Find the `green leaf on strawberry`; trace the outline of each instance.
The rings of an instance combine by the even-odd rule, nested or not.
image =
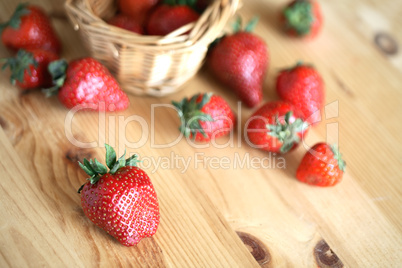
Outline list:
[[[340,153],[338,145],[334,144],[332,145],[330,145],[332,151],[334,155],[334,158],[337,160],[339,169],[345,173],[346,163],[342,158],[342,154]]]
[[[79,166],[91,177],[86,179],[93,185],[99,181],[100,177],[108,173],[114,174],[121,168],[127,166],[137,166],[138,161],[138,155],[135,154],[125,160],[126,151],[119,159],[116,160],[116,152],[112,147],[105,143],[106,151],[106,163],[107,167],[99,162],[96,158],[93,161],[92,159],[88,161],[85,157],[82,162],[84,163],[78,162]],[[85,184],[79,188],[78,193],[80,193]],[[107,171],[109,167],[109,172]]]
[[[4,65],[2,66],[2,70],[5,70],[6,68],[10,68],[11,73],[10,80],[13,85],[15,85],[16,81],[23,82],[24,76],[25,71],[27,71],[29,75],[31,75],[31,71],[29,67],[32,65],[37,69],[38,63],[34,58],[33,54],[24,50],[20,49],[17,53],[16,57],[6,58],[5,58],[0,61],[4,62]]]
[[[19,29],[21,22],[21,17],[25,15],[30,13],[30,11],[31,10],[27,9],[28,3],[20,3],[17,7],[11,18],[10,17],[9,21],[0,24],[0,33],[8,26],[14,29]]]
[[[233,33],[236,33],[241,31],[248,32],[252,32],[256,26],[259,20],[259,17],[256,16],[251,19],[243,29],[243,25],[242,20],[240,16],[237,16],[236,20],[233,24],[232,29],[233,27]]]
[[[209,102],[212,95],[211,92],[207,94],[203,94],[201,100],[199,100],[201,94],[195,94],[191,99],[185,98],[179,102],[172,101],[172,103],[177,109],[180,117],[182,121],[182,124],[179,129],[183,133],[185,137],[189,137],[191,133],[193,139],[195,139],[197,132],[202,134],[205,138],[207,135],[202,127],[201,128],[200,122],[213,122],[212,116],[201,111],[205,104]]]
[[[287,28],[293,29],[300,35],[305,35],[310,32],[312,23],[314,22],[314,18],[312,14],[312,6],[310,1],[302,0],[297,0],[290,6],[284,9],[283,13],[286,19],[287,23]]]
[[[285,114],[284,123],[281,122],[277,116],[276,119],[276,124],[267,124],[266,126],[269,131],[268,135],[275,137],[283,144],[280,149],[280,153],[285,153],[289,151],[294,145],[300,142],[300,137],[296,134],[303,132],[308,128],[308,124],[298,117],[292,124],[289,119],[292,117],[292,111]]]

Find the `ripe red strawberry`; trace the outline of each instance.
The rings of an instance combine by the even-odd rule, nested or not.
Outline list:
[[[197,94],[189,99],[185,98],[180,102],[172,102],[177,109],[182,124],[179,129],[183,133],[185,137],[189,137],[198,141],[207,142],[230,133],[233,129],[236,123],[236,116],[226,101],[220,96],[209,93]]]
[[[301,162],[298,168],[296,173],[296,177],[298,180],[308,184],[325,187],[328,186],[333,186],[340,182],[342,178],[343,174],[345,170],[346,164],[342,159],[341,155],[338,150],[338,146],[331,146],[325,143],[317,143],[306,153]]]
[[[315,124],[319,122],[321,117],[320,112],[322,110],[325,103],[325,96],[324,83],[319,73],[311,66],[300,63],[299,62],[296,66],[281,71],[278,76],[276,82],[276,89],[278,94],[282,99],[291,103],[301,111],[303,120],[307,121],[310,124]]]
[[[120,12],[125,14],[131,17],[137,19],[135,20],[142,24],[147,16],[148,16],[149,12],[158,4],[159,0],[119,0],[118,3],[119,8]]]
[[[304,37],[313,38],[317,35],[322,27],[323,19],[320,7],[318,1],[312,0],[294,0],[284,8],[281,17],[281,19],[285,32],[292,36],[300,36]]]
[[[118,14],[109,20],[108,23],[111,25],[122,28],[135,33],[142,34],[143,34],[143,30],[141,24],[139,23],[133,18],[127,15],[123,14]]]
[[[198,20],[199,14],[187,5],[178,5],[172,6],[164,4],[157,7],[151,14],[147,23],[147,33],[150,35],[157,35],[164,36],[185,25]]]
[[[40,50],[41,49],[27,50],[27,51],[20,49],[17,54],[16,57],[12,58],[4,59],[5,63],[2,68],[3,70],[9,67],[11,71],[10,81],[14,85],[16,85],[22,89],[31,89],[35,88],[51,86],[52,84],[52,80],[47,68],[48,68],[49,63],[58,59],[58,55],[50,51]]]
[[[84,159],[83,164],[79,163],[81,167],[90,177],[88,182],[82,186],[77,193],[81,193],[81,202],[84,213],[93,223],[104,230],[115,238],[122,244],[126,246],[132,246],[138,244],[142,238],[149,237],[155,234],[159,224],[160,216],[157,196],[153,186],[149,178],[145,172],[136,166],[138,161],[135,155],[125,160],[125,154],[120,158],[116,160],[116,154],[113,148],[106,144],[106,162],[109,170],[95,159],[95,161]]]
[[[41,49],[51,51],[58,54],[61,50],[61,44],[52,26],[48,17],[40,7],[34,5],[20,4],[8,22],[2,24],[0,28],[2,31],[2,41],[7,48],[16,51],[20,49]]]
[[[234,34],[225,36],[212,48],[208,57],[208,65],[214,76],[224,84],[234,91],[239,97],[243,103],[250,107],[254,107],[260,103],[263,97],[263,84],[268,65],[269,59],[268,49],[266,44],[261,38],[250,32],[258,20],[252,20],[243,32],[238,30],[242,27],[238,26]],[[238,25],[242,24],[239,21]]]
[[[290,104],[282,101],[277,101],[275,102],[268,102],[258,109],[249,119],[247,124],[247,132],[248,140],[257,148],[275,153],[285,153],[295,148],[307,133],[308,128],[308,124],[300,119],[300,112]]]
[[[49,64],[49,70],[53,78],[53,82],[55,86],[45,91],[48,96],[58,94],[58,98],[64,106],[70,109],[78,105],[85,108],[102,111],[112,111],[125,110],[129,105],[129,100],[127,96],[121,89],[118,83],[105,66],[93,58],[88,57],[75,60],[69,64],[64,60],[55,61]]]

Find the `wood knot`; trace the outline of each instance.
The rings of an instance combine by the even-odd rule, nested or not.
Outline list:
[[[1,115],[0,117],[0,127],[3,128],[4,131],[8,126],[7,122]]]
[[[77,163],[78,161],[82,162],[84,158],[89,159],[93,158],[93,152],[87,149],[69,149],[66,153],[65,155],[66,159],[74,163]]]
[[[320,240],[317,244],[314,249],[314,254],[318,267],[325,268],[339,268],[344,267],[343,263],[342,262],[338,257],[331,249],[325,240]]]
[[[249,234],[242,232],[236,231],[238,232],[236,232],[242,241],[246,246],[252,255],[259,264],[259,265],[264,266],[268,264],[271,260],[271,256],[266,246],[257,238]]]
[[[375,44],[379,47],[382,52],[388,55],[394,55],[398,53],[398,44],[396,40],[390,35],[388,33],[382,32],[380,32],[376,34],[374,38]]]

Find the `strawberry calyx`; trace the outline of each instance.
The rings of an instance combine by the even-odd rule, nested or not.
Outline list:
[[[0,24],[0,33],[7,27],[9,26],[14,29],[19,29],[21,22],[21,17],[25,15],[30,13],[30,10],[27,8],[28,4],[29,3],[20,3],[16,8],[13,14],[9,20],[9,21]]]
[[[117,159],[115,150],[109,145],[105,143],[106,151],[106,166],[100,163],[96,158],[93,161],[92,159],[88,160],[84,157],[83,162],[84,163],[78,162],[79,165],[90,177],[86,179],[92,184],[96,184],[103,175],[109,173],[114,174],[121,168],[127,166],[137,166],[137,163],[141,161],[138,160],[138,155],[135,154],[125,160],[126,152],[119,158]],[[79,188],[78,193],[80,193],[86,183]]]
[[[51,62],[48,66],[48,70],[51,75],[52,79],[52,82],[53,86],[42,90],[45,94],[46,97],[57,95],[57,94],[59,90],[63,85],[65,81],[66,77],[66,73],[68,65],[67,61],[63,59],[62,59]]]
[[[232,26],[233,32],[233,34],[240,32],[247,32],[251,33],[253,31],[259,20],[259,17],[256,16],[251,19],[243,29],[243,24],[242,20],[240,16],[237,16],[236,20],[235,21]],[[210,45],[208,51],[212,51],[210,50],[219,43],[220,43],[222,39],[226,37],[227,36],[226,34],[224,35],[219,37],[214,40]]]
[[[193,139],[195,139],[197,133],[201,133],[205,138],[207,135],[201,126],[199,122],[213,122],[212,116],[201,111],[205,104],[207,104],[212,96],[212,93],[206,93],[204,94],[197,94],[190,98],[184,98],[179,102],[172,101],[172,103],[176,108],[182,123],[179,129],[182,134],[186,137],[189,137],[191,133]]]
[[[170,6],[184,5],[188,6],[192,8],[195,8],[197,1],[198,0],[163,0],[164,4],[166,4]]]
[[[1,59],[2,63],[3,61],[4,63],[2,67],[2,70],[9,68],[11,72],[10,81],[14,86],[17,80],[22,83],[24,78],[25,71],[27,71],[29,75],[31,75],[31,71],[29,67],[33,65],[36,69],[38,67],[38,63],[34,58],[33,54],[24,50],[20,49],[17,53],[15,57]]]
[[[331,150],[333,153],[334,154],[334,158],[337,160],[339,169],[343,172],[345,172],[346,164],[346,162],[342,159],[342,155],[339,150],[339,147],[335,144],[334,144],[330,146]]]
[[[306,0],[296,0],[294,3],[284,9],[283,14],[286,20],[286,28],[295,30],[298,35],[305,35],[310,32],[312,23],[314,22],[314,18],[312,14],[312,5],[310,1]]]
[[[290,111],[285,114],[285,115],[283,124],[276,115],[275,119],[276,124],[267,124],[266,127],[269,131],[267,134],[278,139],[282,144],[280,151],[281,153],[285,153],[289,151],[293,146],[295,144],[300,142],[300,138],[298,135],[298,133],[302,132],[308,128],[308,123],[299,118],[297,118],[294,122],[290,123],[290,118],[292,117],[293,113]]]
[[[281,69],[280,70],[280,71],[291,72],[295,70],[300,67],[307,67],[313,69],[315,69],[315,66],[313,64],[309,63],[305,63],[301,60],[298,60],[296,64],[293,66]]]
[[[242,20],[240,16],[239,15],[233,25],[233,32],[235,33],[243,31],[246,32],[252,32],[256,26],[259,20],[259,17],[256,16],[251,19],[246,25],[243,29],[243,24]]]

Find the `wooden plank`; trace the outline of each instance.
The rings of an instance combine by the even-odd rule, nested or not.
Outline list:
[[[242,232],[242,237],[259,262],[265,267],[278,266],[296,267],[328,266],[397,267],[401,260],[401,177],[400,173],[402,144],[398,133],[402,131],[399,117],[402,107],[402,81],[401,52],[391,55],[383,53],[375,44],[374,40],[378,33],[385,32],[402,45],[402,35],[400,31],[402,6],[391,0],[381,1],[322,1],[325,18],[325,29],[318,39],[308,42],[288,38],[278,31],[277,13],[286,1],[269,1],[249,0],[240,12],[246,20],[256,14],[260,14],[260,22],[255,31],[268,42],[271,53],[271,64],[265,84],[265,100],[277,99],[274,89],[275,76],[279,69],[292,65],[299,59],[314,63],[324,77],[327,91],[327,112],[322,123],[310,132],[306,144],[311,145],[318,141],[339,139],[340,146],[348,165],[344,181],[334,188],[324,189],[304,185],[294,180],[294,174],[305,149],[301,147],[282,159],[250,148],[245,142],[242,129],[252,109],[236,109],[241,121],[239,130],[233,137],[234,143],[224,148],[196,148],[183,139],[168,148],[157,148],[155,144],[168,144],[177,138],[179,121],[173,110],[160,107],[152,109],[152,104],[166,104],[198,92],[213,91],[226,97],[233,108],[237,107],[237,100],[225,87],[217,83],[205,68],[179,92],[164,98],[154,98],[130,96],[132,105],[128,111],[116,114],[100,115],[92,113],[80,113],[75,115],[72,122],[72,134],[78,141],[98,143],[94,149],[81,149],[70,142],[65,122],[68,112],[54,99],[45,99],[38,93],[20,94],[3,79],[0,83],[0,122],[25,168],[34,179],[32,185],[41,191],[44,201],[63,228],[64,234],[73,237],[72,244],[85,249],[75,252],[85,266],[95,263],[106,266],[112,258],[123,265],[134,258],[141,265],[162,264],[168,266],[244,266],[253,265],[233,230]],[[72,192],[82,183],[85,174],[77,170],[76,160],[93,155],[102,159],[104,141],[118,148],[121,154],[126,147],[130,153],[137,152],[145,160],[142,164],[153,180],[162,204],[162,223],[155,239],[147,239],[138,249],[118,252],[115,244],[99,230],[87,222],[80,211],[78,196]],[[77,36],[63,20],[55,20],[66,47],[65,56],[69,59],[85,54]],[[138,119],[145,124],[144,129],[139,122],[131,119]],[[0,56],[6,55],[5,50],[0,50]],[[61,215],[58,211],[71,211]],[[189,164],[187,169],[182,160]]]
[[[161,209],[161,223],[158,231],[154,238],[144,239],[138,246],[129,248],[123,247],[86,219],[80,207],[80,199],[75,190],[85,181],[86,175],[78,168],[77,161],[87,157],[96,157],[103,160],[104,148],[80,149],[69,142],[66,136],[64,123],[68,110],[61,107],[56,98],[46,100],[40,92],[21,92],[11,86],[7,79],[0,79],[0,123],[27,171],[34,179],[30,180],[39,191],[47,207],[46,212],[56,218],[55,225],[52,221],[49,225],[52,230],[54,225],[62,226],[63,235],[70,240],[69,249],[78,256],[77,262],[63,259],[57,263],[67,266],[81,266],[89,267],[110,265],[156,267],[174,266],[191,267],[214,265],[214,266],[253,267],[257,265],[254,259],[235,232],[229,227],[219,212],[200,189],[173,170],[151,175],[160,201]],[[78,34],[73,31],[68,21],[56,19],[55,23],[58,31],[63,33],[64,55],[70,60],[87,54],[78,40]],[[98,139],[98,114],[89,113],[76,116],[85,120],[79,124],[73,123],[80,131],[78,139],[89,140]],[[14,251],[18,254],[23,254],[27,248],[19,242],[10,247],[10,251]],[[10,261],[11,266],[17,265],[9,251],[2,252],[4,260]],[[0,50],[0,58],[8,55],[3,46]],[[12,10],[14,5],[6,2],[6,9]],[[57,245],[52,244],[48,249],[60,250]],[[124,147],[123,142],[120,147],[119,153],[123,153]],[[118,139],[110,143],[119,146]],[[35,237],[27,236],[27,241],[31,241]],[[25,259],[30,261],[31,255],[27,254]],[[133,110],[122,115],[128,117]],[[146,148],[139,154],[146,155]],[[42,261],[51,262],[52,257]],[[29,209],[29,203],[25,203],[26,209]],[[44,228],[41,222],[38,226]],[[34,205],[37,200],[32,200]],[[5,73],[4,78],[9,74]]]
[[[1,236],[0,250],[1,254],[0,261],[0,267],[33,267],[50,266],[54,265],[60,267],[67,263],[77,267],[83,267],[73,245],[65,234],[59,223],[49,211],[47,203],[42,196],[40,191],[34,183],[34,179],[31,175],[25,168],[20,159],[0,126],[0,172],[1,176],[0,191],[1,200],[0,215]]]
[[[57,224],[63,226],[63,230],[71,243],[71,248],[79,248],[80,259],[86,267],[103,266],[119,263],[124,266],[131,264],[150,266],[181,266],[192,267],[212,263],[219,266],[254,266],[256,263],[235,233],[224,221],[220,214],[196,186],[174,171],[165,170],[151,175],[159,198],[162,218],[159,230],[154,238],[145,239],[137,247],[131,248],[123,247],[90,222],[84,215],[80,206],[80,200],[76,190],[84,181],[86,176],[78,167],[77,162],[85,157],[95,157],[103,160],[104,149],[99,148],[87,150],[76,148],[64,137],[64,118],[67,111],[57,106],[57,100],[46,100],[38,93],[22,96],[24,105],[20,107],[18,97],[12,102],[2,103],[1,111],[3,124],[14,146],[32,177],[36,178],[33,182],[49,207],[49,211],[58,219]],[[91,129],[98,130],[91,125],[95,123],[97,114],[89,114],[77,115],[77,119],[84,118],[82,125],[86,133],[91,134]],[[55,109],[52,116],[45,121],[39,118],[46,118],[49,110],[40,108],[44,105]],[[80,132],[81,138],[91,140],[91,136],[84,132]],[[20,249],[16,244],[15,252]],[[53,224],[48,225],[53,229]]]

